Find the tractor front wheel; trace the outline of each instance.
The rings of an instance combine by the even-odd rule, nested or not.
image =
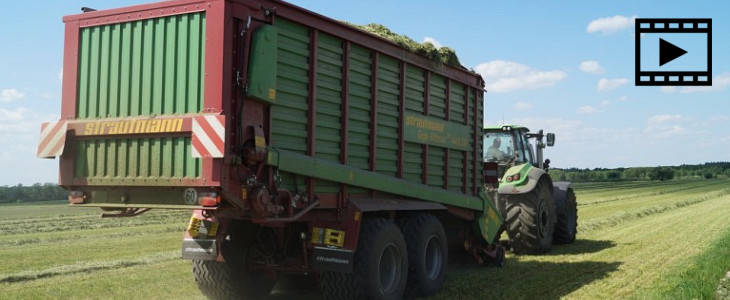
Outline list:
[[[551,249],[555,227],[556,215],[555,208],[549,184],[546,180],[541,179],[532,191],[524,194],[502,196],[506,203],[503,205],[506,218],[505,223],[506,230],[509,236],[510,245],[514,252],[520,254],[539,254],[549,252]]]

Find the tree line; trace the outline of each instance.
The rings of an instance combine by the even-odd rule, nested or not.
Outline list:
[[[555,181],[563,181],[584,182],[597,181],[621,181],[646,180],[696,179],[730,178],[730,162],[710,162],[702,164],[690,165],[685,164],[678,166],[638,167],[609,169],[605,168],[584,169],[576,168],[569,168],[563,169],[557,168],[548,170]]]
[[[18,184],[14,186],[0,186],[0,203],[38,202],[42,201],[63,200],[68,198],[68,192],[56,184],[48,183],[43,184],[37,183],[30,186],[25,186],[21,184]]]

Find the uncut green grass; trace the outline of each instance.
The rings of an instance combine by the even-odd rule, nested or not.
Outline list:
[[[730,180],[707,180],[655,182],[592,183],[575,185],[579,206],[579,235],[575,244],[555,246],[550,254],[539,256],[515,256],[509,253],[505,268],[477,267],[468,257],[453,253],[443,290],[432,297],[439,299],[632,299],[708,299],[720,279],[730,267],[730,256],[724,252],[730,242],[730,221],[726,209],[730,201]],[[0,266],[0,288],[3,299],[203,299],[194,282],[190,262],[179,258],[182,233],[189,217],[188,212],[154,211],[135,218],[101,219],[97,210],[80,210],[58,203],[49,205],[0,205],[0,255],[6,259]],[[318,298],[319,294],[314,286],[310,291],[299,293],[277,291],[268,298],[276,299]]]

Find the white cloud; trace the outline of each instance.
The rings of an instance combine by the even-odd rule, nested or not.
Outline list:
[[[608,91],[619,87],[628,83],[629,81],[627,78],[610,79],[603,78],[599,80],[598,85],[597,87],[599,91]]]
[[[531,103],[520,101],[519,101],[513,106],[518,110],[528,110],[533,108],[533,106]]]
[[[621,96],[618,100],[618,101],[623,102],[625,102],[629,100],[628,96],[624,95],[625,96]]]
[[[726,87],[730,86],[730,73],[726,72],[725,73],[718,75],[713,78],[712,86],[691,86],[683,87],[681,90],[682,93],[703,92],[716,92],[725,90]]]
[[[582,114],[592,114],[600,112],[601,111],[591,106],[582,106],[577,109],[577,113]]]
[[[63,69],[61,69],[58,74],[58,78],[60,82],[62,82],[63,76]]]
[[[552,86],[567,77],[566,73],[560,70],[546,71],[535,69],[526,65],[514,62],[501,60],[496,60],[480,64],[474,69],[483,76],[486,82],[486,87],[488,91],[498,93],[505,93],[514,91],[536,89]]]
[[[0,92],[0,102],[8,102],[21,99],[26,95],[24,93],[20,92],[16,89],[5,89]]]
[[[647,123],[651,126],[652,125],[656,125],[668,123],[674,123],[682,121],[685,119],[682,115],[678,114],[665,114],[661,115],[655,115],[651,116],[647,119]]]
[[[611,102],[607,100],[605,100],[601,102],[600,105],[604,107],[612,105],[611,104]]]
[[[690,130],[685,129],[681,124],[687,121],[691,121],[692,118],[685,117],[679,114],[663,114],[661,115],[656,115],[650,116],[647,120],[647,126],[644,132],[650,137],[656,139],[662,139],[680,136],[690,133]]]
[[[22,107],[19,108],[13,111],[5,109],[0,108],[0,121],[19,121],[23,119],[27,114],[28,110]]]
[[[598,61],[582,61],[579,66],[580,70],[587,73],[596,74],[601,74],[605,72],[604,68],[600,65]]]
[[[434,47],[438,49],[439,48],[443,47],[444,45],[435,39],[427,36],[423,39],[422,43],[424,43],[428,42],[435,46]]]
[[[597,19],[590,22],[586,30],[587,33],[600,33],[606,35],[616,33],[624,29],[629,28],[635,24],[636,15],[631,17],[627,17],[619,15],[614,15],[616,16],[601,18]]]
[[[663,86],[659,88],[661,89],[660,90],[665,93],[672,93],[676,91],[676,86]]]

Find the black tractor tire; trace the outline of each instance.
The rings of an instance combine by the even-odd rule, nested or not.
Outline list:
[[[195,280],[201,292],[210,299],[261,299],[268,295],[276,283],[276,279],[269,278],[262,272],[250,269],[250,257],[255,253],[257,233],[261,227],[245,222],[230,222],[227,228],[227,238],[223,240],[220,250],[226,262],[198,260],[193,260],[193,272]]]
[[[564,211],[565,212],[557,214],[557,221],[553,238],[553,242],[557,244],[569,244],[575,242],[577,231],[577,221],[578,217],[577,210],[577,203],[575,194],[572,188],[567,188]]]
[[[260,299],[267,296],[270,292],[276,282],[258,274],[253,277],[246,273],[244,269],[229,263],[203,260],[193,260],[193,272],[196,284],[200,290],[207,298],[219,300],[228,299]]]
[[[323,295],[329,299],[399,299],[403,298],[406,286],[408,273],[408,261],[406,244],[399,228],[392,221],[380,218],[364,219],[354,260],[354,273],[346,273],[326,271],[321,274],[320,285]]]
[[[509,238],[510,246],[515,254],[541,254],[551,251],[556,218],[555,205],[553,201],[551,187],[547,180],[541,179],[532,191],[524,194],[502,196],[505,201],[504,206],[505,225]]]
[[[406,289],[406,295],[413,297],[421,297],[433,294],[441,289],[444,281],[448,260],[448,244],[444,230],[442,225],[438,218],[431,214],[423,213],[408,216],[403,221],[401,227],[407,247],[408,253],[408,279]]]

